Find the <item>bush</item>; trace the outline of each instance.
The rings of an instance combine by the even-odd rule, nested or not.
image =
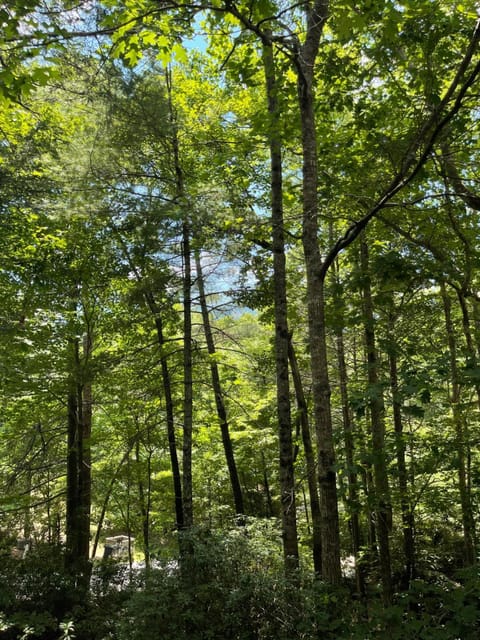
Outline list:
[[[45,640],[59,637],[58,630],[59,626],[75,598],[75,586],[71,578],[65,574],[63,567],[63,555],[61,549],[47,545],[39,545],[21,561],[4,554],[0,570],[0,613],[2,621],[0,638],[41,638]]]
[[[333,591],[315,580],[303,581],[300,575],[293,582],[285,579],[281,564],[267,560],[268,556],[255,535],[250,537],[248,529],[239,529],[228,534],[218,535],[198,530],[182,539],[184,555],[176,572],[157,570],[151,572],[143,589],[134,593],[127,603],[124,615],[115,635],[120,640],[209,640],[283,640],[321,638],[339,639],[344,617],[340,613],[345,594]]]

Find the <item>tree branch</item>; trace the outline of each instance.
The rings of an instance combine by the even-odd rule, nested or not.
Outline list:
[[[395,176],[386,190],[364,217],[349,227],[343,236],[339,238],[326,256],[320,270],[320,276],[324,279],[329,268],[339,253],[353,242],[368,224],[390,201],[399,191],[413,181],[427,161],[439,136],[444,130],[460,109],[468,89],[475,83],[480,72],[480,61],[476,63],[473,69],[463,83],[461,84],[480,41],[480,20],[477,20],[470,42],[464,57],[444,97],[421,127],[405,154],[399,171]],[[458,94],[451,105],[452,100],[458,88]]]

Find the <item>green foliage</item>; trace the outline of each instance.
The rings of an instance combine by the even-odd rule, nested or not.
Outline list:
[[[306,639],[321,636],[325,638],[338,638],[344,623],[340,616],[344,592],[327,589],[324,585],[299,577],[293,584],[284,578],[283,569],[274,556],[265,557],[264,540],[247,523],[247,527],[221,534],[198,530],[185,535],[181,544],[185,551],[177,571],[151,570],[143,589],[131,596],[116,633],[119,639],[148,640],[177,639],[248,640],[253,637],[262,640],[276,640]]]
[[[0,637],[11,638],[56,638],[58,626],[68,612],[76,604],[75,582],[64,573],[62,549],[49,545],[39,545],[21,561],[8,555],[8,550],[4,551],[0,572],[0,613],[3,618],[3,624],[6,635]]]

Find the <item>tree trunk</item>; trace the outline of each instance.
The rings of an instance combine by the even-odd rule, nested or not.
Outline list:
[[[206,297],[202,268],[199,251],[195,248],[196,277],[199,295],[205,338],[207,345],[208,354],[212,357],[210,361],[210,370],[218,418],[219,418],[222,441],[230,479],[236,515],[241,515],[245,514],[243,496],[234,455],[233,447],[230,435],[229,425],[222,387],[217,363],[214,358],[216,351],[210,320]]]
[[[168,355],[164,335],[161,309],[153,292],[147,289],[144,293],[144,300],[153,317],[159,346],[163,393],[164,395],[167,433],[169,452],[172,471],[174,494],[176,529],[181,530],[184,525],[182,483],[175,432],[174,406],[170,371],[168,363]],[[132,258],[125,242],[119,233],[118,238],[130,267],[139,283],[142,283],[142,276]]]
[[[355,468],[355,444],[354,440],[352,412],[349,401],[348,386],[348,376],[345,355],[344,330],[345,321],[343,307],[343,301],[340,295],[339,271],[337,261],[332,263],[333,292],[332,296],[335,309],[335,324],[334,328],[336,339],[336,350],[340,393],[342,406],[343,430],[345,453],[348,500],[347,509],[349,516],[349,525],[352,543],[352,550],[355,560],[355,570],[357,589],[361,597],[365,596],[365,586],[364,571],[359,560],[362,541],[359,513],[360,507],[358,492],[358,480]],[[333,237],[333,225],[331,222],[329,232],[331,242]]]
[[[358,591],[363,597],[365,593],[365,585],[364,572],[359,560],[362,541],[359,513],[360,508],[358,492],[358,481],[355,469],[355,460],[354,455],[355,449],[352,418],[348,395],[348,378],[345,357],[344,337],[342,328],[338,327],[336,333],[336,347],[340,389],[342,404],[343,430],[347,471],[348,491],[348,504],[349,520],[352,543],[352,550],[355,560],[356,581]]]
[[[301,429],[301,433],[304,450],[307,472],[307,478],[309,490],[310,505],[312,520],[312,534],[314,571],[320,576],[322,572],[321,535],[321,518],[320,505],[317,488],[315,454],[312,443],[308,415],[308,407],[304,392],[300,373],[293,344],[290,337],[289,344],[289,353],[290,367],[296,395]]]
[[[80,354],[80,341],[76,338],[70,340],[70,374],[68,398],[67,470],[66,535],[65,567],[75,578],[80,591],[88,591],[91,567],[89,559],[91,492],[91,462],[90,443],[92,406],[91,397],[91,382],[88,373],[88,361],[91,351],[91,337],[86,336],[84,344],[84,351],[82,360]]]
[[[306,268],[308,319],[308,336],[311,362],[313,411],[317,444],[319,492],[322,526],[322,569],[324,580],[335,585],[341,583],[339,522],[332,420],[331,413],[329,376],[328,372],[325,321],[324,276],[321,269],[322,263],[318,245],[318,167],[313,85],[316,59],[321,35],[328,13],[328,2],[317,0],[307,6],[307,31],[305,41],[298,49],[295,60],[297,75],[298,99],[301,127],[303,171],[302,192],[302,207],[303,211],[302,240]]]
[[[103,500],[102,507],[98,521],[91,554],[92,562],[95,558],[99,543],[102,529],[109,501],[119,474],[123,466],[127,462],[134,444],[134,442],[132,442],[120,461],[111,477],[105,496]]]
[[[78,450],[78,409],[76,387],[74,379],[72,374],[70,382],[70,387],[67,402],[68,414],[67,423],[68,427],[67,436],[67,442],[66,513],[66,542],[65,559],[66,569],[73,572],[78,552],[78,513],[79,503]],[[72,348],[76,349],[78,345],[72,344]]]
[[[182,487],[184,527],[193,527],[193,498],[192,475],[192,449],[193,427],[193,383],[192,332],[191,305],[191,266],[190,233],[189,223],[185,221],[182,228],[183,246],[183,289],[184,303],[183,344],[184,362],[183,366],[184,378],[183,423],[183,483]]]
[[[148,451],[147,464],[147,486],[145,487],[144,479],[142,476],[140,448],[140,432],[137,427],[137,432],[135,438],[135,456],[137,483],[139,500],[139,507],[142,527],[143,547],[145,564],[147,571],[150,567],[150,522],[151,500],[151,468],[152,450]]]
[[[93,341],[90,328],[87,324],[87,331],[83,338],[83,352],[82,357],[83,383],[79,391],[79,401],[82,407],[81,415],[79,449],[79,491],[81,507],[80,515],[81,519],[81,533],[80,554],[85,560],[89,560],[90,542],[91,496],[91,486],[92,482],[91,471],[91,439],[93,406],[92,389],[92,377],[90,364],[93,348]]]
[[[466,566],[470,566],[476,563],[475,540],[475,526],[468,480],[466,451],[468,447],[468,436],[460,405],[461,397],[461,388],[457,363],[457,352],[456,339],[451,314],[451,302],[444,283],[440,282],[440,288],[444,309],[445,323],[450,361],[451,391],[450,399],[456,443],[458,483],[462,514],[462,521],[464,537],[464,561]]]
[[[361,267],[363,279],[363,297],[365,334],[368,374],[368,389],[371,425],[376,506],[376,527],[379,549],[380,570],[383,589],[383,598],[385,606],[391,604],[393,595],[390,553],[389,534],[392,519],[390,493],[389,489],[387,468],[385,456],[385,425],[383,391],[380,384],[378,370],[378,360],[375,342],[375,325],[371,287],[369,272],[369,263],[368,248],[364,237],[361,243]]]
[[[150,291],[145,297],[148,305],[154,317],[155,324],[160,351],[160,361],[161,367],[163,392],[165,400],[165,406],[167,433],[168,443],[174,490],[176,525],[177,530],[181,530],[184,525],[182,483],[180,468],[178,457],[175,428],[174,415],[174,407],[170,372],[168,364],[168,356],[165,350],[165,340],[163,332],[163,326],[160,309],[153,294]]]
[[[408,481],[408,474],[406,464],[406,451],[401,406],[401,401],[398,388],[398,374],[395,333],[394,326],[394,315],[391,313],[389,325],[389,335],[391,343],[388,352],[393,411],[393,417],[395,436],[398,482],[402,523],[404,553],[405,557],[404,588],[407,589],[415,575],[415,544],[414,539],[415,526],[413,510],[409,496]]]
[[[183,419],[183,442],[182,446],[183,458],[182,470],[183,527],[189,528],[193,526],[193,501],[192,468],[193,418],[193,376],[191,298],[192,293],[191,254],[190,240],[191,234],[189,216],[185,207],[185,192],[183,171],[181,166],[176,114],[173,103],[172,75],[170,69],[166,69],[165,74],[166,86],[168,94],[169,115],[171,128],[172,159],[175,176],[175,196],[178,204],[185,209],[181,212],[183,217],[182,230],[183,294],[183,369],[184,376]]]
[[[287,314],[286,261],[285,251],[283,209],[283,185],[279,112],[274,58],[272,44],[265,44],[263,48],[263,56],[269,115],[269,139],[271,170],[271,208],[272,230],[274,305],[275,327],[275,357],[280,470],[279,474],[282,510],[282,529],[285,569],[288,575],[297,569],[299,561],[297,536],[296,505],[292,432],[288,359],[289,336]]]
[[[465,338],[467,362],[466,361],[467,368],[476,370],[478,361],[478,357],[472,333],[470,314],[467,301],[464,292],[457,288],[456,292],[462,312],[462,325]],[[480,385],[476,382],[475,388],[477,399],[477,404],[480,409]]]

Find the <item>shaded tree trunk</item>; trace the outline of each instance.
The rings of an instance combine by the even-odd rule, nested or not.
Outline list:
[[[459,380],[459,374],[457,362],[457,345],[451,313],[451,301],[446,289],[445,285],[442,281],[440,285],[445,319],[445,326],[449,351],[451,384],[451,392],[450,399],[456,443],[458,484],[462,514],[462,520],[464,539],[464,561],[466,566],[470,566],[476,563],[475,538],[475,526],[468,478],[467,465],[468,433],[460,405],[461,399],[461,386]]]
[[[161,367],[163,392],[164,396],[168,444],[173,483],[176,523],[176,527],[179,531],[184,525],[182,483],[177,447],[174,417],[174,406],[170,370],[168,364],[168,356],[165,347],[166,343],[163,331],[163,326],[160,309],[153,294],[150,292],[144,295],[148,305],[153,315],[160,349],[160,363]]]
[[[298,46],[295,59],[297,74],[298,102],[301,125],[303,171],[302,192],[302,242],[306,269],[308,321],[308,337],[313,385],[312,389],[313,409],[317,446],[319,493],[322,524],[322,569],[324,580],[335,585],[341,582],[339,520],[331,408],[325,325],[324,273],[318,243],[318,167],[314,101],[314,73],[320,38],[328,14],[328,2],[318,0],[307,6],[307,29],[305,42]]]
[[[238,473],[230,433],[226,407],[217,363],[213,357],[210,361],[210,370],[216,406],[217,414],[219,419],[223,446],[228,470],[236,514],[241,515],[245,514],[243,496]],[[205,338],[207,345],[208,355],[215,356],[216,351],[207,304],[203,274],[199,250],[194,251],[195,257],[197,284],[198,288]]]
[[[350,406],[348,388],[348,377],[345,354],[344,331],[345,322],[344,311],[344,302],[341,296],[338,263],[334,260],[332,268],[333,292],[332,296],[335,309],[335,323],[334,328],[340,393],[342,408],[343,431],[346,467],[349,525],[352,543],[352,550],[355,560],[355,572],[357,589],[361,597],[365,596],[365,585],[364,570],[360,562],[360,551],[362,544],[362,539],[360,523],[360,507],[358,491],[358,480],[355,465],[355,444],[354,440],[352,410]],[[333,234],[333,224],[330,224],[329,234],[332,242]]]
[[[89,559],[90,537],[91,503],[91,487],[92,483],[91,468],[91,439],[93,406],[91,364],[90,364],[93,348],[93,340],[90,327],[87,325],[87,332],[84,336],[83,341],[82,367],[83,371],[83,384],[79,391],[82,410],[81,415],[79,453],[79,489],[81,506],[81,539],[80,552],[83,559]]]
[[[407,589],[415,575],[415,523],[413,509],[409,496],[408,481],[408,473],[406,463],[406,449],[404,437],[404,430],[401,407],[401,399],[399,394],[398,381],[397,350],[394,327],[394,316],[392,312],[389,321],[389,334],[391,342],[388,353],[390,377],[390,387],[392,395],[393,417],[395,436],[396,453],[401,515],[402,521],[403,543],[405,559],[404,588]]]
[[[352,418],[348,395],[348,380],[343,333],[342,327],[338,327],[336,333],[336,345],[340,390],[342,405],[343,430],[347,471],[349,520],[352,543],[352,550],[355,560],[356,583],[358,591],[361,595],[365,595],[365,581],[362,567],[359,560],[362,541],[359,513],[360,509],[358,490],[358,481],[355,469],[355,449]]]
[[[71,339],[69,343],[70,378],[67,404],[68,410],[67,427],[67,482],[65,569],[74,576],[81,592],[88,591],[91,567],[89,556],[91,494],[91,462],[90,443],[92,410],[91,381],[88,373],[88,362],[91,352],[91,336],[87,335],[84,341],[82,357],[80,353],[80,342],[78,338]],[[76,314],[76,296],[71,302]]]
[[[135,439],[135,457],[137,476],[137,482],[140,512],[142,528],[143,548],[146,569],[150,569],[150,522],[151,500],[151,469],[152,451],[148,450],[147,461],[147,479],[146,486],[142,476],[140,446],[140,433],[137,428],[137,433]]]
[[[171,128],[171,142],[172,156],[175,179],[176,201],[183,208],[182,215],[183,220],[182,227],[183,295],[183,372],[184,376],[183,415],[182,472],[183,526],[189,529],[193,524],[193,497],[192,474],[193,415],[193,368],[192,345],[192,319],[191,315],[192,303],[191,246],[191,233],[189,216],[185,208],[185,191],[183,170],[181,165],[177,121],[173,101],[172,75],[169,68],[165,72],[166,85],[168,96],[169,115]]]
[[[132,441],[110,479],[108,487],[104,497],[100,514],[98,521],[93,543],[91,555],[92,560],[95,558],[99,543],[109,501],[120,472],[123,466],[129,458],[132,449],[136,441]]]
[[[318,575],[322,575],[321,532],[321,518],[320,505],[317,487],[315,454],[311,438],[310,427],[308,416],[308,408],[305,396],[301,377],[293,344],[290,337],[289,344],[289,355],[290,365],[297,401],[303,446],[307,471],[307,480],[309,491],[309,497],[312,521],[312,537],[314,570]]]
[[[183,462],[182,466],[183,474],[183,482],[182,486],[184,527],[193,527],[193,497],[192,474],[192,450],[193,428],[193,374],[191,300],[191,291],[192,287],[191,272],[190,229],[188,221],[185,221],[182,228],[183,246],[183,307],[183,343],[184,361],[183,365],[184,381],[183,416]]]
[[[272,43],[264,43],[263,57],[269,116],[269,138],[271,173],[271,208],[272,230],[274,304],[275,326],[275,349],[276,381],[280,468],[279,475],[282,511],[282,531],[285,568],[288,575],[297,569],[299,561],[297,534],[294,464],[288,359],[289,334],[288,330],[287,311],[286,262],[284,235],[283,202],[283,184],[280,134],[281,128],[278,101],[278,89],[275,73],[275,63]]]
[[[385,605],[391,604],[393,595],[389,535],[392,520],[390,494],[386,461],[385,456],[385,426],[383,393],[379,379],[377,351],[375,341],[375,323],[369,269],[369,263],[368,248],[364,237],[362,238],[360,250],[361,256],[363,307],[368,376],[368,388],[372,441],[376,507],[376,528],[379,550],[380,569],[383,591],[383,598]]]

